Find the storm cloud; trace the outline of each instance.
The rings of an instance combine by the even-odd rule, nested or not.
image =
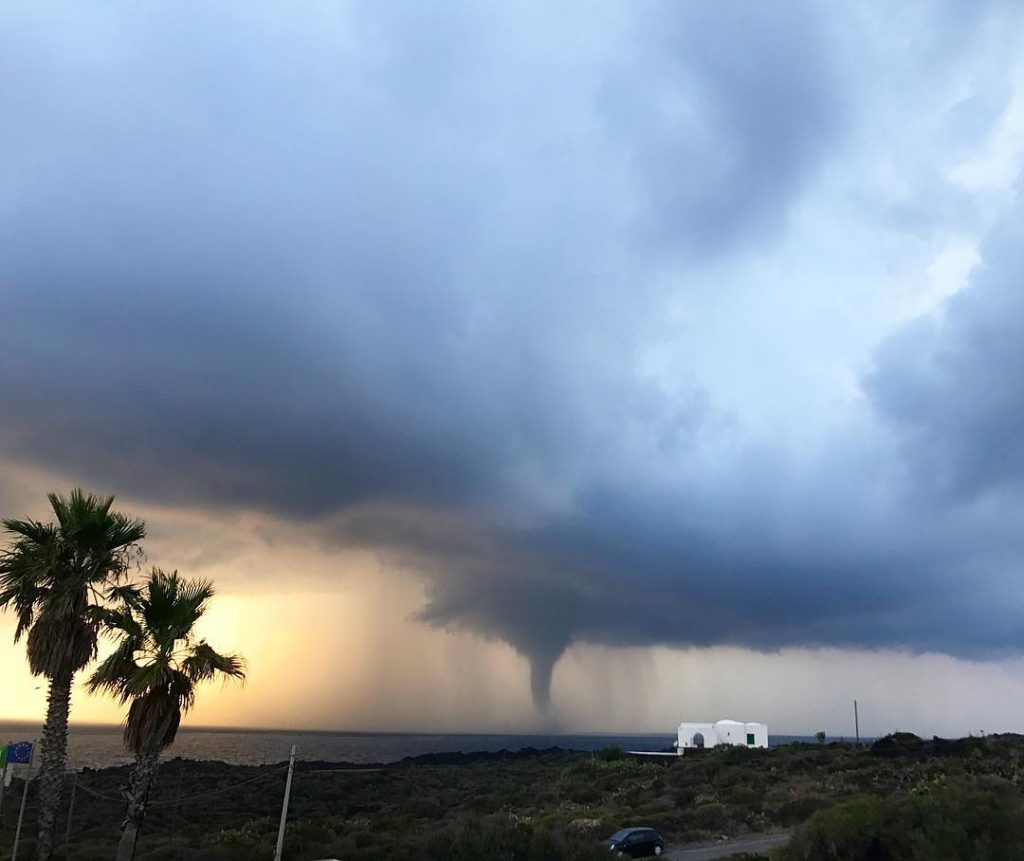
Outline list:
[[[1021,376],[1024,364],[1024,208],[1018,201],[989,233],[971,287],[947,300],[940,315],[916,320],[882,346],[875,373],[869,378],[868,387],[883,414],[899,427],[904,437],[906,458],[913,468],[916,483],[954,500],[975,499],[993,493],[1005,493],[1011,501],[1019,495],[1024,477],[1024,386]]]
[[[999,4],[837,10],[818,3],[736,4],[586,4],[578,7],[354,4],[175,6],[145,13],[128,6],[54,13],[15,3],[0,14],[10,47],[1,63],[0,282],[0,459],[41,466],[101,489],[174,506],[253,510],[302,525],[325,547],[367,547],[427,584],[422,622],[507,641],[531,661],[534,700],[547,702],[553,666],[571,643],[898,647],[980,656],[1020,651],[1024,425],[1021,205],[1016,183],[1024,147],[1024,75],[1012,63],[1023,32],[1019,12]]]

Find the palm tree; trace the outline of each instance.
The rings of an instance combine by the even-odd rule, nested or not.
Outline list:
[[[96,657],[101,605],[114,597],[145,532],[144,522],[110,510],[115,497],[99,497],[76,488],[66,497],[50,493],[48,497],[56,522],[4,519],[1,526],[12,538],[10,546],[0,552],[0,609],[12,609],[17,617],[15,643],[25,634],[30,672],[48,679],[47,710],[42,739],[39,784],[39,834],[35,858],[47,861],[52,854],[55,821],[64,777],[71,689],[74,675]]]
[[[154,568],[142,589],[123,589],[121,606],[106,613],[106,626],[120,638],[115,651],[99,665],[86,684],[90,692],[103,691],[114,696],[123,704],[130,703],[123,734],[126,747],[137,757],[127,791],[128,802],[116,859],[131,861],[161,753],[174,741],[183,713],[193,706],[198,684],[217,677],[245,679],[244,662],[240,656],[219,654],[203,639],[196,641],[194,628],[215,592],[210,581],[183,579]]]

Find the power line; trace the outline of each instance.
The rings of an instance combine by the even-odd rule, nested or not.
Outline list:
[[[87,794],[103,800],[115,801],[123,804],[124,798],[119,796],[111,796],[101,793],[90,788],[83,783],[79,783],[78,788]]]

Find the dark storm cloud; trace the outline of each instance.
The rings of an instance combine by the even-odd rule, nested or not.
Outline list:
[[[877,366],[868,381],[868,389],[880,411],[900,429],[906,457],[921,488],[935,495],[969,499],[991,491],[1020,492],[1024,478],[1024,220],[1024,208],[1019,204],[995,227],[982,250],[982,261],[972,279],[972,286],[948,300],[941,316],[918,319],[885,344],[878,355]]]
[[[987,521],[913,509],[896,460],[851,433],[814,462],[743,435],[743,427],[696,376],[676,368],[670,389],[641,368],[648,344],[667,335],[669,266],[710,263],[772,247],[851,118],[854,60],[841,56],[834,13],[813,3],[607,6],[516,13],[472,4],[413,9],[350,5],[279,12],[253,4],[143,14],[134,9],[50,20],[34,9],[4,13],[19,36],[3,60],[0,233],[3,305],[0,452],[127,495],[185,506],[236,506],[315,523],[325,541],[368,546],[426,579],[429,600],[420,618],[506,640],[531,659],[535,699],[546,702],[553,664],[572,642],[899,645],[975,654],[1020,645],[1019,600],[1001,595],[1000,579],[1024,553],[1016,538]],[[918,327],[885,347],[870,388],[882,411],[967,484],[1000,480],[1017,469],[1019,408],[1003,387],[1021,358],[1006,304],[1016,302],[1008,280],[950,304],[947,334]],[[980,401],[975,419],[944,405],[965,384]],[[988,316],[1004,328],[994,344],[985,334]],[[984,434],[992,454],[978,459],[976,433]]]
[[[836,80],[837,70],[829,58],[828,13],[818,4],[796,2],[777,7],[736,1],[710,5],[702,3],[664,3],[643,29],[641,42],[633,46],[634,77],[610,81],[605,100],[611,124],[622,136],[643,193],[641,230],[675,253],[697,256],[724,250],[733,242],[745,244],[775,238],[784,227],[789,207],[815,170],[842,117],[844,101]],[[635,82],[644,79],[647,95],[638,99]]]
[[[623,645],[714,645],[727,643],[768,650],[788,646],[904,647],[989,658],[1018,648],[1024,637],[1019,590],[1006,590],[1024,553],[1024,539],[991,513],[923,515],[906,506],[897,492],[877,493],[874,483],[889,480],[866,461],[851,463],[829,480],[784,488],[766,486],[755,471],[735,476],[736,487],[719,487],[720,496],[747,496],[746,505],[727,506],[727,514],[708,509],[708,497],[682,491],[661,495],[620,485],[595,487],[579,496],[572,516],[551,516],[534,528],[444,522],[412,512],[374,512],[365,519],[355,510],[329,528],[344,542],[384,548],[389,562],[425,576],[429,603],[419,618],[441,627],[466,628],[506,640],[531,660],[534,699],[545,703],[553,666],[566,647],[578,641]]]
[[[64,56],[39,30],[43,68],[21,55],[7,105],[17,131],[7,143],[11,201],[2,232],[10,327],[5,338],[7,434],[18,451],[133,490],[157,487],[184,501],[193,494],[299,512],[322,511],[359,499],[397,497],[444,502],[493,491],[525,474],[568,471],[640,414],[673,438],[692,407],[658,403],[629,368],[645,324],[640,261],[615,239],[629,217],[607,205],[617,183],[602,175],[629,156],[604,128],[623,124],[598,97],[611,85],[640,105],[648,98],[643,68],[626,70],[611,82],[600,66],[578,73],[551,61],[536,70],[507,68],[492,57],[539,48],[467,13],[397,14],[381,21],[359,10],[339,21],[307,21],[293,32],[271,33],[283,21],[246,13],[217,19],[218,33],[181,32],[179,18],[119,20]],[[672,24],[686,32],[675,47],[657,33],[657,51],[684,53],[695,29],[715,23],[697,18],[688,28],[677,14]],[[756,130],[727,128],[722,134],[737,147],[752,148]],[[695,56],[687,65],[693,77],[721,77],[721,70]],[[764,42],[768,63],[776,59],[779,29],[768,21]],[[657,146],[658,130],[635,128],[628,140]],[[686,135],[661,133],[665,157]],[[656,36],[637,23],[634,51]],[[451,36],[467,27],[490,46]],[[771,122],[776,130],[801,120],[784,113]],[[771,209],[781,184],[775,182],[762,208]],[[577,128],[576,114],[595,124]]]

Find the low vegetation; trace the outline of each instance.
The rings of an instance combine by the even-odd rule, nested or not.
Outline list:
[[[865,795],[817,812],[796,835],[791,845],[776,853],[777,861],[872,861],[876,859],[979,859],[1007,859],[1024,857],[1024,811],[1018,786],[1001,779],[983,778],[944,780],[922,791],[898,794],[892,797]]]
[[[714,749],[663,762],[551,751],[525,756],[425,757],[377,770],[328,770],[325,764],[308,764],[295,775],[285,857],[291,859],[463,859],[490,857],[512,860],[607,858],[599,840],[623,825],[643,824],[658,827],[672,844],[795,827],[794,843],[779,856],[786,859],[1024,858],[1024,737],[1006,736],[925,742],[903,735],[882,740],[869,749],[841,743],[791,745],[770,750]],[[284,779],[283,766],[248,767],[174,759],[161,768],[138,847],[137,859],[227,861],[271,857]],[[123,808],[118,793],[129,777],[125,767],[81,773],[69,847],[57,856],[85,861],[110,858]],[[9,844],[19,789],[16,782],[4,804],[0,851]],[[59,831],[62,835],[70,789],[65,788]]]

